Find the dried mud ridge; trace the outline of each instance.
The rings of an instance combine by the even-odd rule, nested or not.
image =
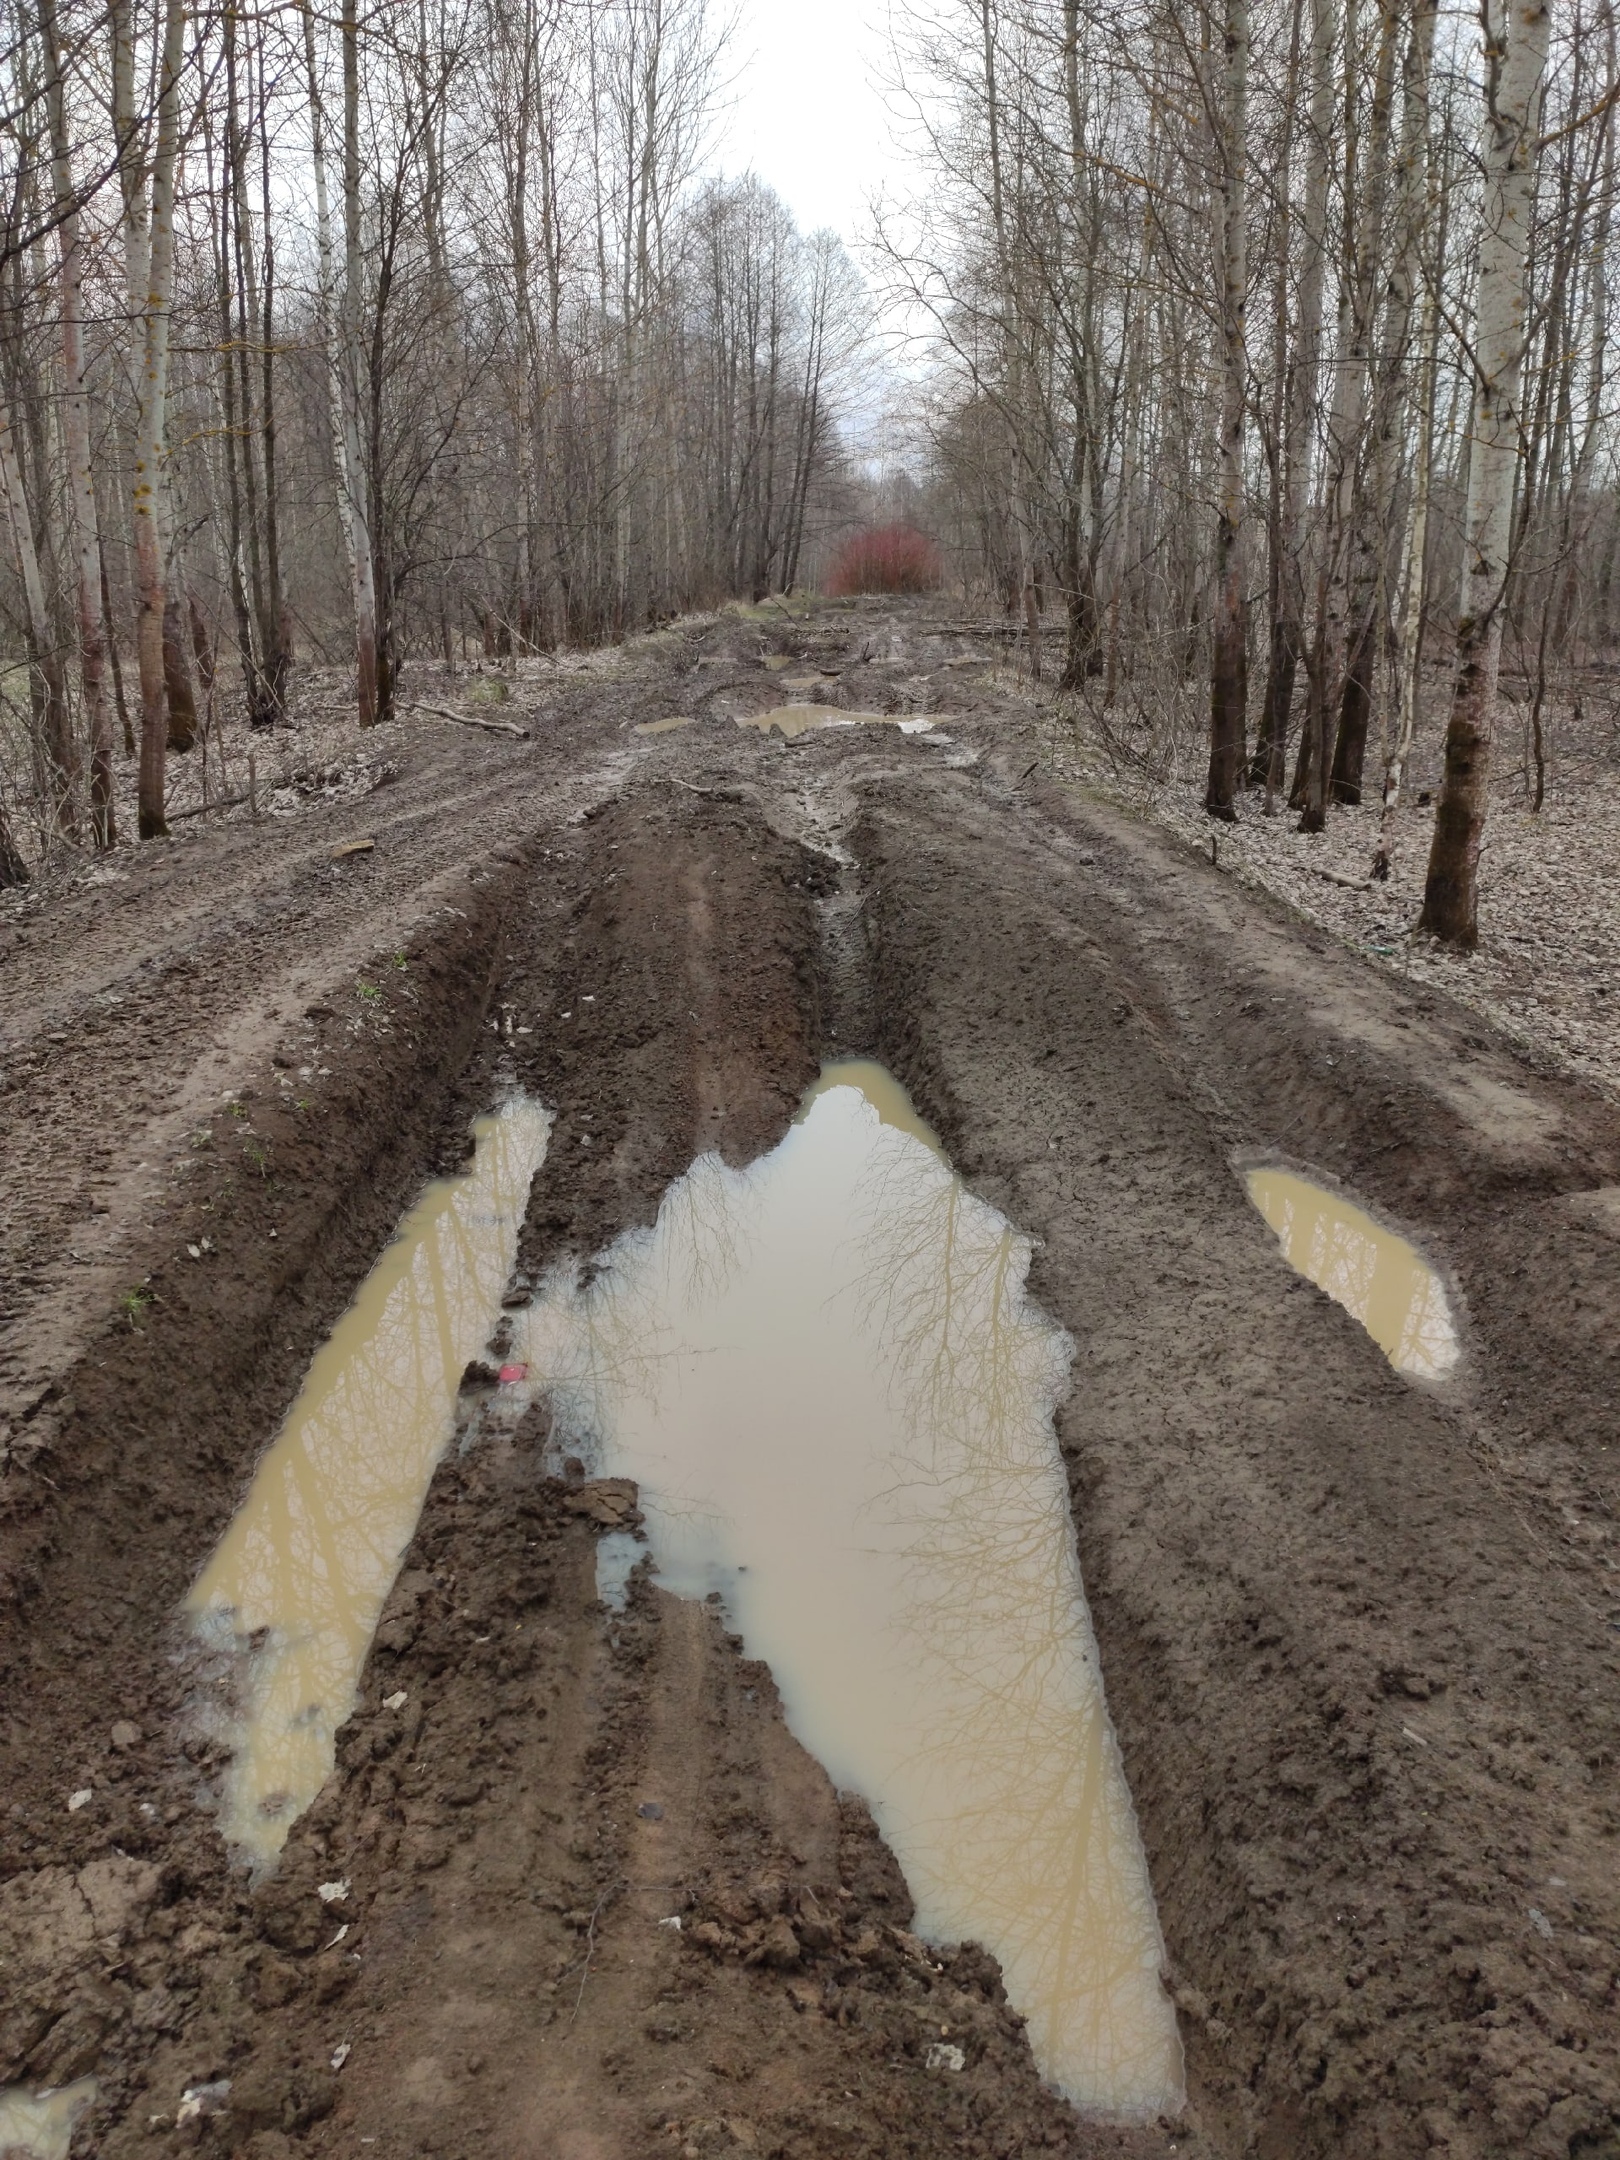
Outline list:
[[[612,681],[583,683],[530,745],[412,735],[387,793],[149,851],[120,885],[74,891],[30,918],[0,981],[5,1328],[0,1374],[0,2081],[101,2080],[75,2149],[96,2154],[479,2156],[1087,2154],[1577,2156],[1620,2154],[1615,1435],[1620,1368],[1620,1124],[1612,1105],[1524,1067],[1470,1015],[1373,973],[1146,829],[1041,784],[1028,726],[972,686],[969,638],[921,611],[729,620],[642,647]],[[462,1400],[473,1443],[438,1472],[327,1786],[261,1888],[228,1869],[210,1813],[221,1767],[207,1687],[174,1615],[318,1346],[425,1174],[460,1160],[467,1117],[516,1081],[558,1112],[513,1287],[640,1220],[703,1148],[741,1163],[773,1143],[822,1057],[860,1050],[897,1071],[971,1183],[1042,1241],[1033,1287],[1079,1345],[1060,1430],[1108,1689],[1153,1871],[1190,2069],[1186,2116],[1132,2131],[1082,2123],[1041,2084],[989,1957],[917,1942],[904,1886],[860,1803],[834,1793],[719,1615],[634,1578],[624,1614],[596,1602],[593,1543],[635,1496],[543,1475],[538,1420],[507,1430],[475,1374]],[[1442,1266],[1464,1331],[1461,1376],[1438,1390],[1398,1380],[1353,1322],[1286,1270],[1232,1169],[1259,1150],[1340,1175]],[[946,740],[869,728],[770,742],[724,718],[776,702],[767,651],[838,670],[821,694],[853,709],[947,713]],[[634,724],[691,709],[718,675],[707,721],[643,739]]]

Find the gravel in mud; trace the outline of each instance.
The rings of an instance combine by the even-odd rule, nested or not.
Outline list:
[[[1028,715],[982,687],[984,648],[935,613],[832,609],[729,615],[650,642],[559,690],[531,742],[402,724],[388,787],[123,855],[13,923],[0,986],[0,1286],[0,2083],[101,2080],[75,2150],[100,2154],[499,2156],[1025,2154],[1589,2156],[1620,2152],[1615,1406],[1620,1380],[1620,1114],[1575,1079],[1533,1070],[1478,1015],[1358,958],[1162,835],[1037,770]],[[701,1150],[741,1163],[775,1142],[822,1057],[857,1051],[890,1064],[973,1185],[1042,1242],[1032,1286],[1078,1347],[1060,1433],[1111,1706],[1151,1861],[1190,2071],[1186,2113],[1136,2130],[1082,2122],[1042,2084],[986,1954],[918,1943],[904,1885],[859,1800],[835,1793],[719,1615],[635,1577],[622,1615],[596,1599],[594,1539],[634,1517],[634,1491],[545,1474],[543,1410],[512,1426],[476,1375],[382,1625],[331,1781],[262,1885],[230,1869],[212,1825],[220,1746],[177,1611],[319,1344],[425,1175],[459,1160],[468,1116],[518,1082],[558,1113],[523,1237],[513,1294],[639,1221]],[[1401,1381],[1340,1309],[1286,1269],[1236,1172],[1262,1156],[1339,1177],[1441,1267],[1463,1331],[1463,1364],[1442,1387]],[[941,716],[935,731],[825,730],[787,744],[731,724],[781,695],[767,656],[805,663],[837,706]]]

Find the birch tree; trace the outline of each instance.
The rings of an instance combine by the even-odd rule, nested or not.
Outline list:
[[[1454,685],[1445,739],[1444,766],[1419,928],[1447,943],[1469,949],[1477,942],[1479,862],[1487,813],[1487,784],[1495,720],[1515,479],[1523,459],[1521,398],[1527,338],[1526,262],[1537,165],[1541,94],[1551,35],[1551,10],[1546,0],[1485,0],[1485,196],[1480,229],[1472,426],[1470,431],[1463,576],[1457,623]]]
[[[1219,252],[1221,379],[1218,518],[1215,546],[1209,773],[1204,805],[1210,815],[1230,822],[1236,817],[1235,800],[1246,749],[1247,675],[1247,629],[1242,539],[1245,501],[1244,444],[1248,393],[1246,187],[1250,21],[1248,0],[1226,0],[1222,37],[1223,67],[1219,114],[1218,172],[1221,205]]]

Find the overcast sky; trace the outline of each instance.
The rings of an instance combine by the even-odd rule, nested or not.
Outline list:
[[[887,0],[740,0],[738,28],[731,59],[734,105],[719,134],[716,160],[728,175],[752,168],[785,199],[802,231],[830,225],[848,244],[858,236],[866,196],[885,179],[892,158],[885,107],[869,79],[881,69],[887,50]]]

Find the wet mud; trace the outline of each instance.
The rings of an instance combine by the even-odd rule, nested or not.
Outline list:
[[[704,1156],[665,1194],[653,1231],[618,1240],[583,1286],[573,1273],[553,1281],[514,1327],[529,1386],[545,1392],[554,1455],[636,1483],[659,1587],[718,1605],[781,1690],[790,1728],[841,1788],[862,1793],[903,1873],[926,1942],[980,1941],[1000,1963],[1009,2000],[1026,2020],[1036,2066],[1086,2113],[1141,2121],[1176,2112],[1183,2095],[1174,2013],[1159,1978],[1164,1953],[1131,1803],[1103,1697],[1051,1415],[1066,1390],[1072,1344],[1026,1296],[1029,1241],[962,1186],[890,1075],[846,1060],[827,1067],[781,1143],[742,1172]]]
[[[1615,1753],[1620,1117],[1601,1099],[1524,1067],[1474,1019],[1337,952],[1159,837],[1043,782],[1040,735],[969,630],[923,608],[723,618],[644,643],[612,677],[574,684],[524,746],[420,728],[385,794],[143,852],[122,884],[75,887],[29,917],[0,976],[0,1291],[0,2088],[96,2088],[72,2135],[74,2154],[512,2156],[1161,2154],[1585,2159],[1620,2152],[1620,1810]],[[834,1783],[740,1608],[673,1594],[636,1561],[655,1531],[656,1481],[584,1461],[543,1390],[522,1406],[498,1377],[529,1307],[569,1268],[587,1293],[602,1258],[707,1154],[736,1174],[780,1146],[825,1061],[880,1060],[979,1205],[1035,1241],[1028,1294],[1075,1346],[1055,1465],[1156,1905],[1188,2082],[1182,2111],[1129,2127],[1079,2115],[1045,2078],[997,1958],[979,1941],[945,1941],[862,1797]],[[467,1167],[472,1119],[518,1092],[554,1119],[492,1332],[455,1390],[450,1431],[318,1792],[257,1878],[227,1841],[234,1683],[185,1608],[332,1331],[429,1180]],[[1461,1355],[1442,1386],[1403,1377],[1346,1307],[1287,1265],[1241,1178],[1261,1158],[1306,1168],[1404,1230],[1442,1276]],[[816,728],[794,739],[732,724],[813,675],[817,705],[940,725]]]

